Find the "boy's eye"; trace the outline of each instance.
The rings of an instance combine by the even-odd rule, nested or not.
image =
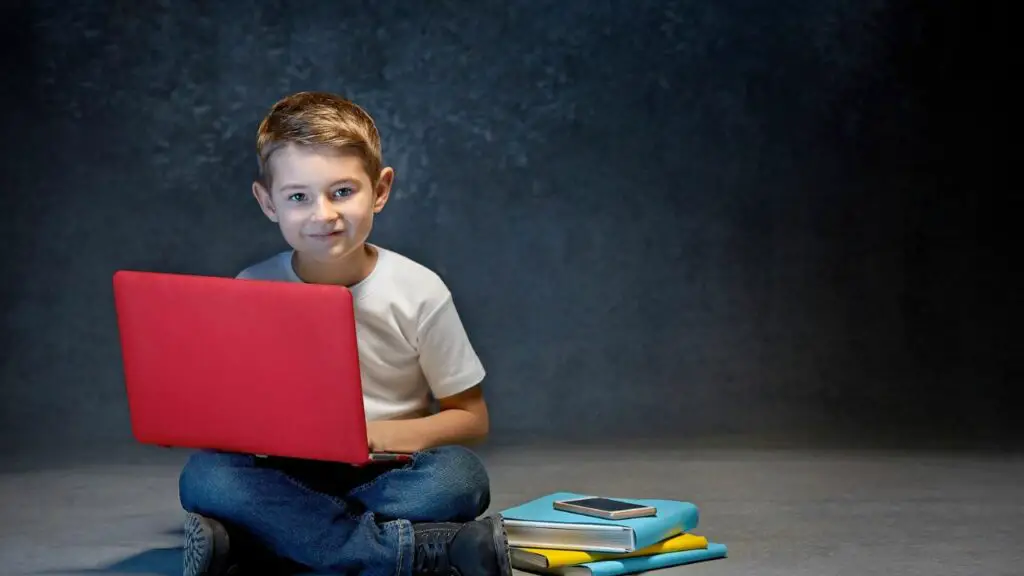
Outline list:
[[[342,187],[334,191],[334,195],[337,197],[346,197],[352,194],[353,192],[352,188],[348,187]]]
[[[305,199],[305,194],[303,193],[294,193],[288,197],[289,200],[294,201],[301,201]]]

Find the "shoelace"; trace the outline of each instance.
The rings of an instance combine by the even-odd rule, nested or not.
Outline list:
[[[450,535],[449,531],[439,530],[437,531],[426,531],[418,535],[420,539],[416,544],[416,551],[413,570],[415,575],[447,575],[451,573],[451,566],[449,562],[447,546]]]

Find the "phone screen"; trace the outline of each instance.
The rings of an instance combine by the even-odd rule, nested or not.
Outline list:
[[[566,503],[589,508],[609,512],[616,512],[641,508],[645,506],[606,498],[594,497],[569,501]]]

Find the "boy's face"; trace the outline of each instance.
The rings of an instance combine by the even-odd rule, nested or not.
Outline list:
[[[373,216],[381,211],[387,201],[394,173],[389,167],[382,171],[378,185],[374,188],[361,160],[357,156],[339,154],[329,151],[289,145],[275,152],[268,161],[272,184],[270,191],[258,182],[253,184],[253,192],[266,216],[278,224],[285,239],[292,248],[306,257],[322,263],[338,262],[363,246],[372,228]]]

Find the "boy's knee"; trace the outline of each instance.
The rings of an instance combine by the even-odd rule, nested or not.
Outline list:
[[[182,507],[187,511],[215,515],[221,515],[245,494],[242,484],[242,471],[252,465],[252,456],[237,454],[208,451],[200,451],[191,455],[183,468],[179,478],[179,495]]]
[[[461,446],[446,446],[427,451],[421,457],[427,460],[426,464],[434,481],[435,497],[440,501],[445,502],[459,512],[458,517],[476,517],[483,513],[490,506],[490,480],[483,462],[473,451]]]

